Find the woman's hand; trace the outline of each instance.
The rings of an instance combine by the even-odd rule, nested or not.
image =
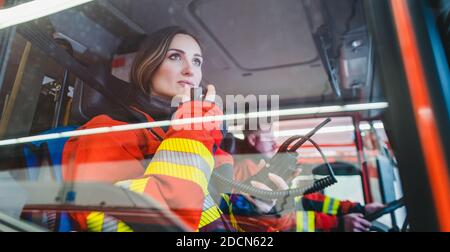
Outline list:
[[[216,97],[216,90],[214,86],[215,85],[209,84],[207,87],[207,91],[205,95],[205,101],[214,102]]]

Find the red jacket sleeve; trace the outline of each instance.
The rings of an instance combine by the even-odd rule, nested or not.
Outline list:
[[[154,153],[159,143],[158,141],[148,141],[152,138],[146,130],[134,130],[132,131],[125,131],[96,134],[73,137],[68,140],[64,147],[62,161],[62,172],[64,181],[103,182],[114,183],[120,180],[129,179],[141,176],[145,169],[139,160],[143,160],[146,153]],[[101,115],[94,118],[78,130],[125,125],[126,123],[114,120],[106,115]]]
[[[302,197],[302,201],[303,209],[307,211],[313,211],[320,212],[325,214],[341,216],[350,213],[360,212],[361,214],[364,210],[364,207],[360,204],[356,202],[352,202],[347,200],[339,200],[335,198],[330,197],[320,193],[312,193],[314,194],[309,194]]]

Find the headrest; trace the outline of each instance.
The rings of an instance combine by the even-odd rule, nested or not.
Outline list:
[[[118,100],[122,103],[128,106],[132,105],[140,110],[145,112],[156,120],[168,120],[177,108],[171,106],[171,101],[161,97],[149,96],[133,85],[116,77],[111,74],[111,68],[104,65],[97,64],[89,68],[97,80],[102,83],[102,86],[111,93]],[[129,109],[125,109],[117,102],[106,96],[82,82],[78,82],[75,86],[72,111],[71,117],[72,123],[80,125],[85,123],[93,117],[102,114],[107,114],[116,119],[129,122],[142,122],[142,115],[136,117],[136,112],[131,111],[132,116]]]
[[[339,176],[343,176],[360,175],[361,171],[354,166],[354,165],[350,163],[337,161],[338,162],[331,162],[330,164],[332,168],[335,175]],[[329,175],[328,168],[325,163],[317,166],[312,170],[313,175],[318,175],[325,176]]]
[[[71,118],[77,124],[82,124],[89,120],[93,117],[100,114],[111,114],[116,113],[121,110],[124,110],[118,104],[85,83],[81,81],[77,81],[75,85]],[[111,70],[107,65],[97,64],[90,67],[91,73],[102,83],[104,88],[108,90],[116,97],[127,104],[129,104],[133,99],[133,86],[130,84],[115,77],[110,74]]]

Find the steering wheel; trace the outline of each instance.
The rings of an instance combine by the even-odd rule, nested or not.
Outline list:
[[[373,224],[371,228],[371,231],[384,232],[388,232],[390,228],[387,226],[375,220],[386,214],[391,213],[398,209],[399,208],[404,206],[404,199],[403,197],[399,199],[391,202],[386,205],[387,206],[375,212],[365,216],[365,219],[369,221]]]

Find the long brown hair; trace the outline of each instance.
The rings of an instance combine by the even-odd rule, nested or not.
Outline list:
[[[130,81],[145,93],[150,95],[151,89],[150,90],[151,80],[155,72],[164,60],[170,45],[175,35],[180,34],[188,35],[195,39],[197,43],[201,46],[199,40],[192,34],[177,26],[171,26],[159,30],[151,34],[142,42],[139,50],[133,62],[130,74]]]

